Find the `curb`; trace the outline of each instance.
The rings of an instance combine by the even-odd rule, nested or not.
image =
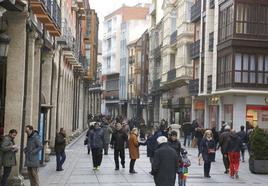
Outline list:
[[[66,149],[69,149],[70,148],[75,144],[83,137],[84,137],[85,133],[86,135],[87,130],[86,130],[82,132],[78,137],[71,141],[71,143],[69,143],[66,147]]]

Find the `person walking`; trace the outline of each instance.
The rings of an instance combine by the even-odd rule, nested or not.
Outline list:
[[[178,185],[181,186],[186,186],[186,182],[188,175],[188,167],[190,167],[191,163],[187,155],[187,151],[185,149],[181,149],[181,159],[179,161],[178,178]]]
[[[40,185],[39,181],[38,170],[40,160],[39,159],[39,153],[42,149],[43,147],[41,143],[40,136],[38,132],[39,131],[34,130],[33,126],[29,125],[27,125],[25,131],[28,137],[26,147],[24,148],[25,158],[25,166],[27,167],[29,179],[30,179],[30,185],[33,186],[38,186]]]
[[[102,123],[102,127],[104,134],[104,155],[108,155],[108,151],[111,137],[111,135],[113,132],[112,128],[110,127],[107,121],[105,121]]]
[[[17,132],[15,129],[11,129],[8,135],[4,136],[3,140],[1,144],[2,158],[2,166],[4,167],[3,172],[1,183],[1,186],[7,186],[7,181],[10,174],[13,166],[16,166],[16,153],[17,153],[19,148],[15,144],[14,140],[17,134]]]
[[[188,144],[188,147],[190,147],[192,139],[192,128],[193,130],[192,125],[191,123],[184,123],[182,126],[182,130],[184,134],[184,143],[183,143],[186,148],[186,144]]]
[[[230,133],[229,137],[227,141],[227,148],[228,156],[230,164],[230,174],[231,178],[239,178],[238,173],[239,169],[240,153],[240,152],[242,148],[242,142],[240,138],[235,132],[235,130],[232,130]]]
[[[247,147],[247,135],[245,131],[245,127],[242,125],[240,128],[240,130],[237,134],[241,141],[242,142],[241,153],[242,162],[245,162],[245,151]]]
[[[138,134],[138,130],[137,128],[133,128],[130,135],[128,142],[129,146],[129,150],[130,160],[131,158],[130,164],[129,173],[133,174],[137,173],[134,168],[135,162],[138,158],[139,160],[139,149]]]
[[[125,168],[125,144],[128,140],[128,136],[122,129],[122,125],[119,123],[117,123],[115,127],[115,130],[112,135],[111,142],[111,146],[113,146],[114,150],[114,156],[115,166],[115,170],[119,170],[119,156],[120,156],[122,168]]]
[[[56,171],[63,171],[62,165],[64,164],[66,157],[65,149],[66,145],[66,133],[64,129],[62,128],[61,127],[59,133],[57,133],[55,140],[55,146],[56,160],[57,168],[56,166]]]
[[[227,141],[229,137],[231,128],[229,127],[231,126],[227,125],[226,124],[224,132],[221,133],[219,137],[219,147],[221,147],[221,151],[223,159],[223,161],[225,168],[225,172],[223,173],[228,174],[229,172],[229,160],[227,150]]]
[[[216,127],[214,127],[210,130],[212,131],[213,139],[215,143],[215,150],[216,150],[218,145],[219,139],[219,135],[217,131],[216,132]],[[216,160],[216,153],[214,153],[213,162],[217,161]]]
[[[104,133],[102,129],[101,127],[100,129],[100,123],[98,122],[97,121],[94,125],[94,129],[90,131],[90,146],[92,151],[93,169],[94,170],[99,170],[102,161],[104,142]]]
[[[216,151],[215,150],[215,141],[213,139],[213,135],[211,130],[206,130],[203,138],[201,142],[200,146],[202,157],[204,161],[204,177],[206,178],[210,178],[211,163],[213,160],[214,155]]]
[[[168,140],[168,143],[170,146],[171,147],[175,150],[179,159],[181,159],[181,144],[179,140],[177,138],[177,132],[175,131],[171,131],[170,136]]]
[[[154,155],[153,168],[152,173],[154,177],[154,181],[156,185],[157,186],[174,186],[175,184],[176,179],[176,175],[178,168],[178,163],[179,159],[177,154],[175,150],[171,147],[169,146],[167,142],[168,142],[167,138],[165,136],[157,137],[157,141],[159,145],[158,149],[155,151]]]

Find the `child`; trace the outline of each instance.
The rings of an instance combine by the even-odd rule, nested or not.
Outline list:
[[[188,174],[188,168],[191,164],[191,163],[187,156],[187,152],[186,150],[182,148],[181,151],[181,160],[179,162],[178,178],[178,182],[179,186],[186,186],[186,181]]]

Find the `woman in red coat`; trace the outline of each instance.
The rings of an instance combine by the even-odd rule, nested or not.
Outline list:
[[[129,172],[132,174],[137,173],[134,169],[135,162],[139,157],[139,149],[138,134],[138,130],[137,128],[133,128],[130,135],[128,143],[129,143],[129,152],[131,161],[130,162],[130,167]]]

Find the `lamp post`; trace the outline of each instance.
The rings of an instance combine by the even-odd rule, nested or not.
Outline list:
[[[0,36],[0,57],[2,58],[6,58],[8,54],[9,44],[10,40],[8,36],[9,35],[7,35],[3,33],[1,33]]]

